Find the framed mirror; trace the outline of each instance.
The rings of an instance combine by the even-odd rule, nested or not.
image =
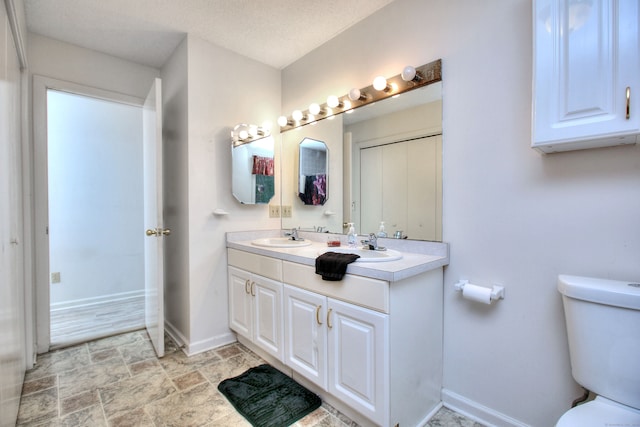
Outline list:
[[[305,137],[299,144],[299,155],[298,196],[304,205],[324,205],[328,198],[328,150],[327,146],[324,142]]]
[[[268,204],[275,194],[274,181],[275,177],[274,162],[274,139],[271,135],[264,138],[245,143],[238,141],[232,143],[232,194],[241,204]]]
[[[304,230],[317,230],[335,233],[347,233],[342,224],[353,222],[359,235],[378,231],[380,222],[384,220],[387,236],[394,237],[398,231],[404,239],[442,241],[442,82],[437,82],[392,98],[388,98],[344,114],[281,134],[283,160],[282,205],[293,205],[293,216],[282,218],[282,229],[298,227]],[[285,170],[286,163],[297,161],[299,141],[309,138],[326,142],[332,153],[328,163],[331,179],[329,184],[331,197],[321,210],[307,209],[288,195],[296,194],[299,181],[295,174]]]

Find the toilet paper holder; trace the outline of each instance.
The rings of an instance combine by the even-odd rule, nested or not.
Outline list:
[[[495,301],[497,300],[504,299],[505,289],[504,291],[504,286],[498,285],[493,285],[491,289],[490,298],[491,301]],[[454,284],[455,291],[462,292],[465,286],[465,285],[478,286],[476,285],[469,284],[469,280],[463,279]]]

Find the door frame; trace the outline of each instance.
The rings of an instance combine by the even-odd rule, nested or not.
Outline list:
[[[36,352],[40,354],[49,351],[50,343],[50,301],[49,278],[49,247],[48,224],[49,220],[48,199],[48,171],[47,152],[48,148],[47,133],[47,93],[49,89],[140,107],[144,106],[144,99],[111,91],[38,75],[33,75],[33,148],[34,228],[33,235],[35,246],[35,324]]]

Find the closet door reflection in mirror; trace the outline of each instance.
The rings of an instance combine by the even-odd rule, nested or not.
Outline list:
[[[299,163],[298,186],[298,195],[303,204],[323,206],[328,199],[328,187],[327,183],[328,177],[328,148],[324,142],[305,137],[299,144]]]
[[[274,182],[274,138],[271,136],[256,140],[249,143],[240,143],[236,142],[232,147],[232,192],[235,198],[242,204],[267,204],[273,197],[275,193]]]

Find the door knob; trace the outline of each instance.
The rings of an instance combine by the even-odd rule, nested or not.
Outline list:
[[[157,237],[163,236],[167,236],[171,234],[171,230],[169,229],[164,229],[158,228],[156,229],[147,229],[146,231],[146,235],[149,236],[159,236]]]

